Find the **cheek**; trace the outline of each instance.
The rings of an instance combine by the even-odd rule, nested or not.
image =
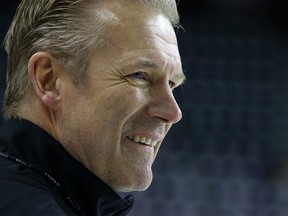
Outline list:
[[[124,124],[137,112],[144,106],[147,100],[146,99],[145,90],[131,86],[127,84],[121,84],[121,85],[103,88],[94,90],[95,93],[91,95],[69,94],[69,95],[64,102],[63,107],[64,110],[62,118],[66,122],[63,122],[67,127],[76,129],[80,133],[85,133],[87,140],[89,137],[94,140],[97,135],[97,140],[110,138],[111,139],[120,138]]]
[[[137,88],[132,86],[128,86],[126,85],[125,87],[114,89],[106,92],[102,95],[101,100],[98,100],[98,104],[95,106],[99,105],[99,109],[103,112],[102,114],[107,117],[107,118],[112,117],[116,119],[123,119],[128,118],[138,111],[144,105],[146,101],[145,96],[145,94],[142,89]]]

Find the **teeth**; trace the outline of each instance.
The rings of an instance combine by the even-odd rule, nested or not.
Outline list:
[[[157,141],[153,140],[150,138],[143,137],[138,135],[134,136],[129,136],[129,138],[135,142],[140,143],[142,143],[148,145],[152,147],[156,145],[157,143]]]
[[[154,140],[153,142],[152,140],[151,146],[155,146],[157,143],[158,142]]]
[[[146,145],[146,138],[144,137],[140,137],[140,141],[141,143],[145,143]]]
[[[138,142],[140,141],[140,136],[135,136],[133,139],[133,141]]]

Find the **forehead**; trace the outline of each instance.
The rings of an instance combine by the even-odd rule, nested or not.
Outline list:
[[[135,8],[132,13],[127,12],[122,16],[119,17],[119,24],[115,27],[111,38],[111,42],[114,46],[119,52],[126,52],[128,53],[133,50],[136,53],[143,53],[149,50],[160,57],[161,55],[165,55],[169,58],[180,58],[176,36],[173,28],[169,20],[162,14],[158,11],[149,10],[144,7],[146,9]],[[141,10],[141,13],[134,13],[134,11],[138,11]],[[140,6],[135,6],[136,7],[142,7]]]
[[[112,64],[116,62],[121,62],[126,63],[136,58],[144,58],[149,60],[158,61],[157,65],[168,64],[182,69],[176,36],[173,28],[169,20],[159,11],[152,8],[147,8],[147,6],[132,3],[123,7],[117,7],[114,5],[109,8],[110,11],[114,13],[115,22],[111,23],[109,44],[101,50],[95,52],[99,54],[93,59],[98,59],[101,63],[107,62]]]
[[[139,46],[151,45],[155,45],[156,41],[159,44],[170,46],[178,49],[176,37],[173,28],[170,23],[163,15],[159,14],[151,14],[147,17],[140,16],[136,17],[131,17],[131,19],[121,23],[116,29],[118,30],[114,32],[113,38],[115,41],[119,41],[119,46],[124,42],[132,42],[137,41],[139,44]]]
[[[106,17],[106,21],[108,20],[111,28],[110,28],[113,41],[119,40],[119,43],[125,41],[134,39],[138,37],[139,41],[145,37],[149,37],[158,35],[167,41],[165,42],[177,44],[175,33],[171,23],[164,13],[158,9],[145,5],[139,1],[133,0],[118,0],[116,1],[106,0],[104,1],[100,1],[98,8],[101,8],[101,14]],[[99,13],[96,18],[99,19]]]

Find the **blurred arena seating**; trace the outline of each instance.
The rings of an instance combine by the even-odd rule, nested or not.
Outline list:
[[[288,63],[288,24],[287,1],[189,1],[181,0],[179,6],[181,21],[184,31],[180,29],[177,32],[180,50],[187,79],[183,87],[175,91],[175,95],[183,112],[183,120],[173,127],[164,142],[154,165],[154,181],[146,192],[134,192],[135,200],[135,207],[128,215],[135,216],[272,216],[288,216],[288,156]],[[0,1],[0,38],[2,42],[18,2],[14,1]],[[2,47],[0,54],[0,89],[2,97],[5,85],[6,55]]]

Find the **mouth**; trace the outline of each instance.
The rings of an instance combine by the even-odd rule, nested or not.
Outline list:
[[[129,139],[134,142],[144,145],[151,147],[153,147],[158,143],[157,141],[150,138],[149,138],[142,136],[136,135],[134,136],[128,136],[128,140]]]

